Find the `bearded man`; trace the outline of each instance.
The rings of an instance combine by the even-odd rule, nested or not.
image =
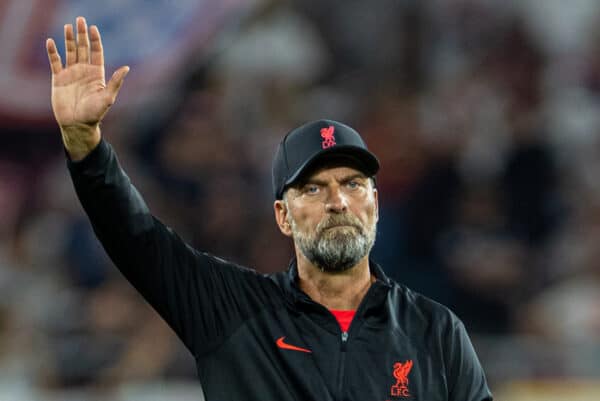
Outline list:
[[[286,271],[265,276],[190,247],[154,216],[119,164],[112,147],[102,138],[99,123],[114,102],[129,67],[118,68],[109,82],[105,82],[102,44],[97,26],[88,29],[84,17],[76,21],[77,38],[72,25],[65,25],[66,59],[64,66],[52,38],[46,43],[52,74],[52,104],[68,157],[67,164],[79,198],[103,247],[126,278],[171,326],[195,358],[206,400],[300,400],[304,401],[365,400],[483,401],[492,399],[482,369],[462,323],[450,310],[389,279],[378,265],[368,258],[374,242],[378,217],[378,196],[374,178],[380,164],[354,129],[333,120],[317,120],[293,130],[282,139],[273,162],[274,213],[280,231],[294,241],[295,255]]]

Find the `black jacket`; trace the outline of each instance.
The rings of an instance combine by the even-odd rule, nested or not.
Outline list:
[[[264,275],[191,248],[171,230],[151,215],[144,201],[120,167],[115,154],[107,142],[103,142],[82,161],[68,164],[77,193],[99,239],[115,264],[133,285],[170,325],[194,356],[206,399],[210,401],[244,400],[355,401],[419,400],[424,401],[479,401],[492,399],[481,367],[463,325],[455,315],[446,308],[390,280],[376,264],[371,262],[372,272],[377,279],[363,300],[347,333],[343,333],[333,315],[323,306],[313,301],[296,286],[297,273],[294,261],[286,272]]]

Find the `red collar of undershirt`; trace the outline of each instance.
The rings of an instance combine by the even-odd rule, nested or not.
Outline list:
[[[340,326],[343,332],[347,332],[354,317],[356,313],[356,310],[335,310],[331,309],[330,312],[334,315]]]

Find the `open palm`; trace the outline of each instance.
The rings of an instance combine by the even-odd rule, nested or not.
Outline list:
[[[64,68],[54,40],[48,39],[46,45],[52,73],[52,105],[55,118],[63,131],[73,127],[86,127],[95,128],[101,120],[115,100],[118,92],[129,69],[128,67],[121,67],[113,75],[110,81],[106,85],[105,78],[103,49],[99,31],[96,26],[92,26],[89,31],[89,36],[86,22],[84,18],[78,17],[76,22],[77,28],[77,40],[75,37],[72,24],[65,25],[66,62]]]

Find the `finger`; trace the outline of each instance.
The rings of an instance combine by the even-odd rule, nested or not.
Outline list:
[[[46,47],[50,65],[51,70],[53,75],[59,73],[62,69],[62,64],[55,42],[49,38],[46,42]]]
[[[77,50],[73,28],[72,24],[66,24],[64,27],[65,44],[66,62],[67,67],[72,65],[76,63],[77,54]]]
[[[77,27],[77,63],[89,63],[90,57],[89,51],[90,47],[87,26],[85,18],[81,17],[77,17],[76,23]]]
[[[100,66],[104,66],[103,48],[100,33],[96,25],[92,25],[90,28],[91,55],[91,64]]]
[[[118,69],[113,75],[107,85],[108,96],[110,96],[110,104],[113,104],[115,101],[118,93],[124,81],[125,76],[126,76],[130,69],[127,65]]]

